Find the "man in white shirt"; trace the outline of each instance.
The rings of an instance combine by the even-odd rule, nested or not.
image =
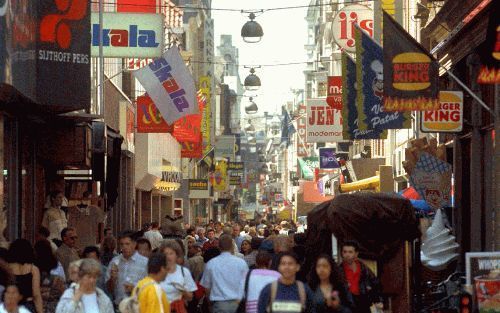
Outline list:
[[[134,236],[134,232],[130,231],[125,231],[119,235],[118,240],[121,251],[121,254],[112,259],[108,267],[106,274],[106,284],[108,289],[114,296],[114,302],[118,305],[123,299],[129,295],[140,280],[147,276],[147,267],[148,259],[140,255],[136,250],[136,242]]]
[[[219,247],[222,253],[218,256],[214,258],[207,263],[200,283],[205,288],[209,294],[209,299],[212,303],[213,307],[213,312],[224,313],[233,313],[236,311],[239,301],[243,298],[244,282],[248,268],[246,262],[242,259],[231,254],[233,247],[233,241],[231,236],[224,234],[219,239]]]
[[[153,250],[157,249],[161,244],[163,237],[160,232],[159,229],[159,223],[154,221],[151,225],[151,229],[148,231],[144,233],[144,237],[150,241]]]

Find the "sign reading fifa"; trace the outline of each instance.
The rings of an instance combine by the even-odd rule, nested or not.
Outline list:
[[[306,142],[310,143],[319,142],[333,142],[342,140],[342,117],[341,110],[331,108],[326,102],[325,99],[306,99],[307,112],[306,133]]]
[[[163,40],[164,36],[163,17],[161,14],[129,13],[104,13],[103,24],[102,29],[99,24],[99,13],[92,13],[91,18],[92,29],[91,52],[91,56],[99,56],[99,46],[100,36],[102,36],[102,41],[104,57],[112,57],[123,58],[127,57],[134,58],[149,58],[160,57],[163,52]]]
[[[373,38],[373,10],[368,6],[357,4],[353,4],[351,5],[347,5],[340,10],[338,12],[333,21],[333,28],[332,26],[334,40],[342,49],[348,52],[355,52],[355,25],[358,24],[360,28],[368,33]]]

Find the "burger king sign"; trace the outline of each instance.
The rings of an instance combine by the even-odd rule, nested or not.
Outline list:
[[[421,130],[424,132],[458,132],[462,131],[463,119],[463,93],[458,91],[440,91],[439,96],[439,109],[432,111],[421,111]]]

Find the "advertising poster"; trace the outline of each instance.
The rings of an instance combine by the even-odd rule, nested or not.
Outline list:
[[[343,140],[342,133],[342,117],[341,110],[333,109],[328,105],[326,103],[324,99],[307,99],[306,102],[307,109],[306,132],[306,143],[325,142],[334,142]]]
[[[336,148],[320,148],[319,151],[319,168],[322,169],[331,169],[340,168],[340,166],[337,160],[336,152]]]
[[[430,207],[436,210],[451,205],[450,199],[451,197],[451,184],[452,166],[448,163],[441,160],[432,155],[425,152],[422,152],[410,176],[410,183],[417,191],[421,197],[423,199],[428,203]]]
[[[220,160],[216,162],[215,166],[215,170],[213,174],[213,180],[212,184],[214,192],[222,192],[227,190],[228,186],[227,164],[227,161],[223,160]]]
[[[421,124],[421,131],[424,132],[451,132],[450,133],[462,131],[463,125],[463,93],[459,91],[440,91],[439,95],[440,103],[439,109],[434,111],[422,111],[420,120]]]
[[[357,99],[358,117],[359,122],[363,121],[365,123],[359,123],[359,128],[363,130],[366,129],[380,129],[378,130],[410,128],[411,124],[410,113],[392,112],[385,111],[383,106],[384,92],[384,63],[382,47],[378,44],[358,27],[355,30],[357,42],[356,57],[356,61],[357,91],[358,95]]]
[[[470,252],[466,254],[466,280],[467,285],[472,286],[475,299],[476,308],[479,310],[479,313],[495,313],[500,312],[500,252]]]
[[[434,110],[439,108],[438,64],[436,60],[388,14],[384,12],[384,26],[383,31],[384,35],[383,64],[383,78],[384,110],[389,111],[425,111]]]

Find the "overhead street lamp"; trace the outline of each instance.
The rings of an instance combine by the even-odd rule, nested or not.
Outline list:
[[[257,104],[253,101],[253,97],[250,97],[249,100],[250,104],[245,107],[245,113],[248,114],[254,114],[258,112],[258,108]]]
[[[250,69],[250,74],[245,78],[244,82],[244,86],[246,90],[253,91],[258,90],[261,86],[261,82],[260,78],[256,75],[253,73],[255,73],[255,69],[253,68]]]
[[[241,30],[241,35],[244,41],[248,43],[255,43],[260,42],[264,34],[261,25],[257,23],[257,22],[253,20],[257,17],[254,13],[255,12],[250,12],[249,17],[250,21],[247,21],[243,26]]]

